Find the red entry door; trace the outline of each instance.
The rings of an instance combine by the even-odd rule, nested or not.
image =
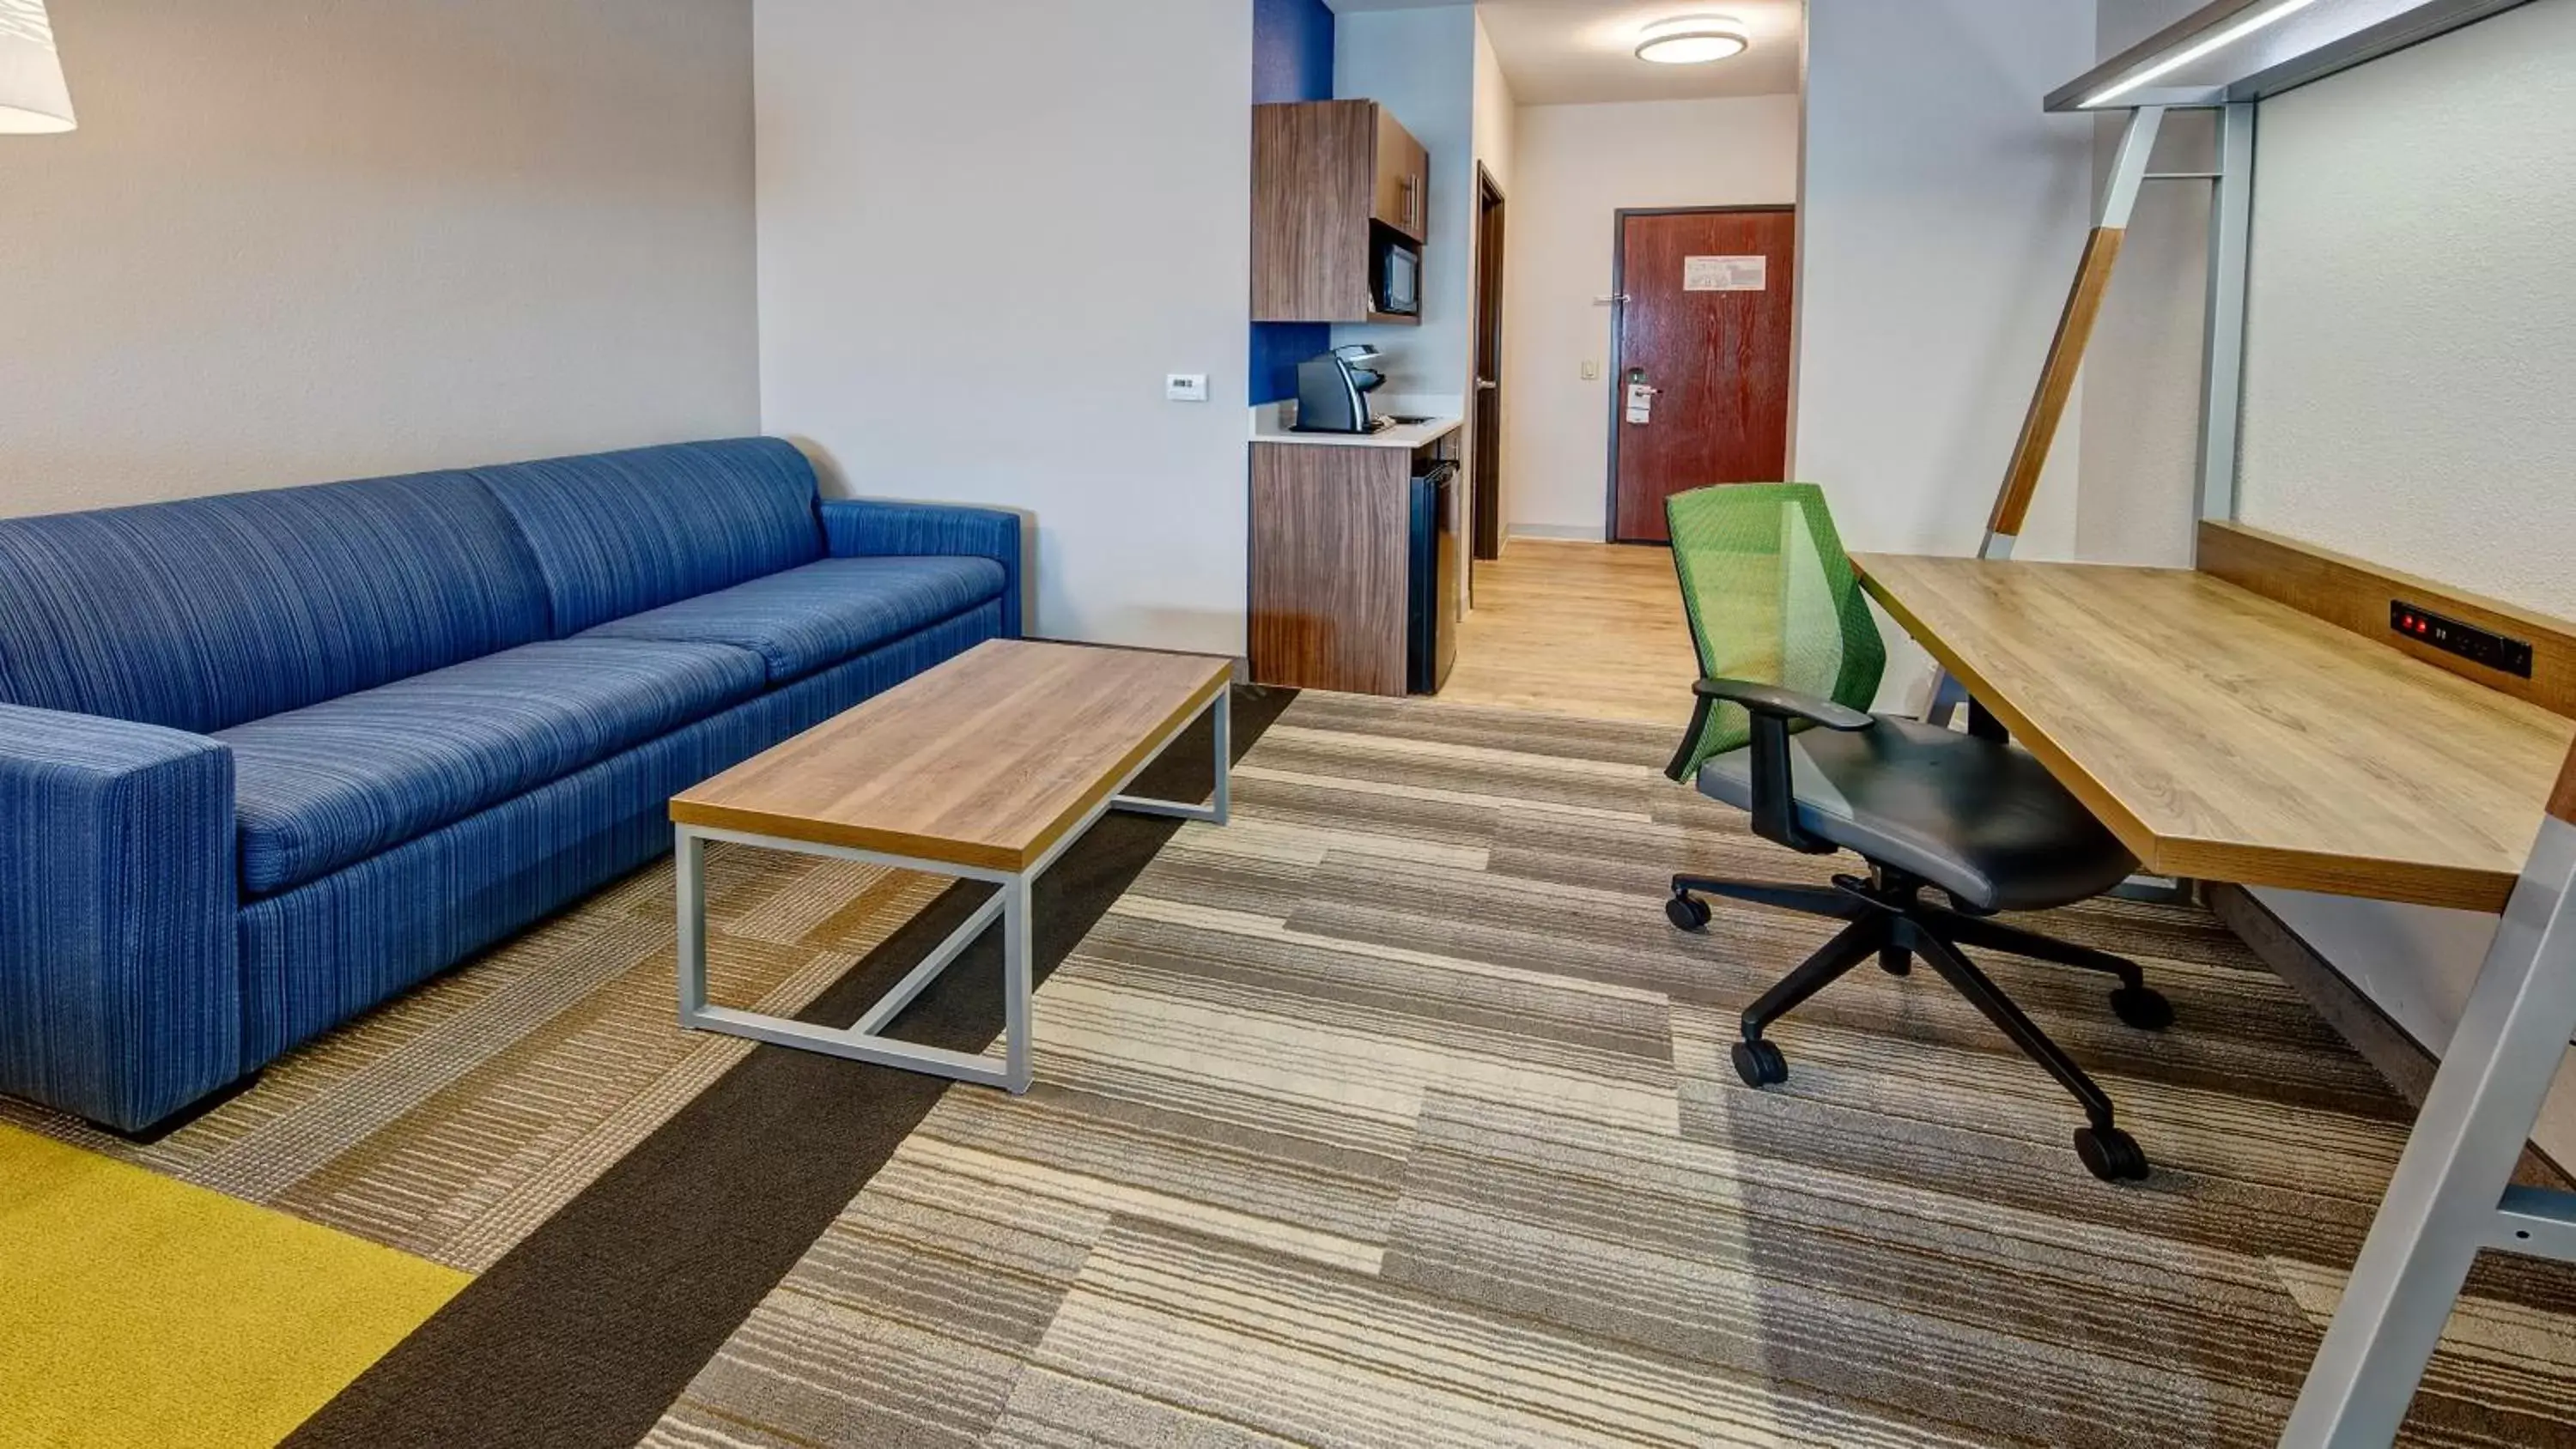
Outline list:
[[[1623,214],[1618,239],[1621,291],[1613,391],[1612,538],[1621,541],[1666,541],[1664,500],[1673,493],[1718,483],[1783,480],[1787,456],[1795,229],[1793,208]]]

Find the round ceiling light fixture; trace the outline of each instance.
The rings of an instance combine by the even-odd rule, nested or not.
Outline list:
[[[1662,21],[1646,27],[1634,52],[1640,60],[1658,64],[1685,65],[1713,63],[1735,57],[1749,49],[1749,42],[1732,17],[1715,15],[1693,15]]]

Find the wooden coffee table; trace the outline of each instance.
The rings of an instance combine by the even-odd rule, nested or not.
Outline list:
[[[680,1024],[1023,1092],[1029,1087],[1033,981],[1030,906],[1031,883],[1110,808],[1222,824],[1228,817],[1231,662],[1217,657],[996,639],[978,647],[675,797]],[[851,1027],[839,1029],[708,1004],[703,849],[709,839],[880,864],[994,883],[997,892]],[[986,1057],[890,1039],[881,1030],[998,918],[1004,931],[1006,1056],[998,1068]],[[1137,798],[1121,793],[1198,716],[1212,711],[1215,742],[1213,796],[1207,805]]]

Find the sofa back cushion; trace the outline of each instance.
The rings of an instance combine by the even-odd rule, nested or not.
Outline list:
[[[823,555],[814,470],[793,446],[776,438],[753,438],[666,446],[474,470],[516,520],[544,573],[557,637],[569,637],[596,625],[814,561]]]
[[[93,714],[207,733],[546,637],[549,623],[543,577],[506,511],[467,473],[449,472],[231,495],[80,513],[0,520],[0,697],[22,705]]]

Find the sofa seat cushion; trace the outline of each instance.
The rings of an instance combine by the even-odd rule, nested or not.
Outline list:
[[[992,559],[960,557],[873,557],[824,560],[608,623],[580,636],[727,644],[755,652],[766,662],[772,688],[805,677],[997,598],[1006,586],[1006,571]]]
[[[234,750],[242,882],[251,895],[273,894],[393,847],[763,692],[763,670],[757,655],[723,645],[584,639],[536,643],[235,727],[215,736]]]

